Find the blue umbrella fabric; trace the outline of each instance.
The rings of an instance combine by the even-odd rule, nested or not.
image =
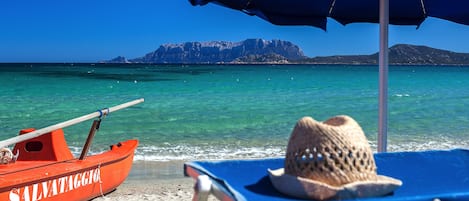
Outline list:
[[[275,25],[308,25],[320,28],[326,30],[327,22],[327,18],[331,18],[344,25],[351,23],[360,22],[379,23],[379,0],[189,0],[192,5],[204,5],[208,3],[215,3],[233,9],[241,11],[247,14],[257,16]],[[426,17],[433,17],[447,20],[462,24],[469,25],[469,0],[389,0],[389,24],[400,25],[419,25],[424,21]]]

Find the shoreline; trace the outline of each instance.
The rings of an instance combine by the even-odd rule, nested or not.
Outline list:
[[[183,171],[183,166],[185,161],[135,161],[127,178],[117,189],[101,197],[98,197],[92,200],[94,201],[124,200],[129,201],[154,200],[176,201],[187,200],[192,200],[194,192],[193,188],[195,183],[194,179],[184,176]],[[212,196],[209,196],[209,201],[213,201],[218,200]]]

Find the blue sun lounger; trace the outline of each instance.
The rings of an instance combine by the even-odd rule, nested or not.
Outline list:
[[[379,174],[402,180],[403,185],[392,194],[381,197],[365,198],[353,200],[374,201],[457,201],[469,200],[469,150],[456,149],[447,151],[401,152],[375,154],[375,159]],[[209,161],[188,162],[184,164],[184,174],[193,178],[197,181],[195,191],[194,200],[205,200],[209,192],[221,200],[234,200],[241,201],[246,200],[259,201],[266,200],[271,201],[300,200],[280,193],[273,187],[268,176],[267,169],[278,169],[284,166],[284,158],[273,158],[275,159]]]

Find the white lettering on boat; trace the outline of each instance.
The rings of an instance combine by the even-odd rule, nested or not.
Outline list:
[[[9,194],[9,201],[37,201],[75,190],[75,189],[96,183],[99,183],[101,180],[100,168],[96,168],[83,172],[55,179],[33,184],[31,185],[12,189]]]

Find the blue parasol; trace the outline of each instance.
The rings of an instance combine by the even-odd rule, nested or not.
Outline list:
[[[320,28],[326,30],[327,18],[332,18],[344,25],[357,22],[362,22],[379,23],[379,9],[380,1],[376,0],[274,0],[189,0],[194,5],[204,5],[210,2],[241,11],[251,15],[255,15],[276,25],[308,25]],[[468,8],[469,4],[468,0],[389,0],[389,24],[402,25],[419,25],[424,21],[426,17],[435,17],[463,24],[469,25],[469,12]]]
[[[462,24],[469,25],[469,0],[353,0],[189,0],[192,5],[204,5],[208,3],[215,3],[233,9],[241,11],[249,15],[255,15],[275,25],[307,25],[316,27],[326,30],[328,17],[333,19],[344,25],[357,22],[380,23],[380,33],[379,74],[379,114],[378,137],[378,152],[386,152],[387,142],[387,111],[388,55],[388,24],[401,25],[414,25],[418,26],[428,17],[433,17],[443,19]]]

